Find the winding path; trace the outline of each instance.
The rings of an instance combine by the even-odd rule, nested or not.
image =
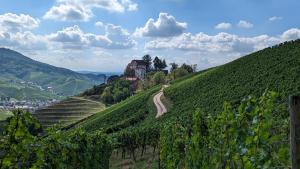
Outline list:
[[[161,98],[161,97],[163,94],[163,89],[167,87],[168,86],[163,86],[163,88],[153,97],[153,101],[157,109],[157,113],[156,118],[158,118],[163,115],[163,114],[167,112],[166,106],[162,103]]]

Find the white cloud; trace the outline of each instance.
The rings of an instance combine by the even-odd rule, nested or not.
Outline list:
[[[136,3],[134,3],[130,0],[122,0],[122,4],[126,7],[127,7],[127,10],[130,11],[137,11],[138,9],[138,4]]]
[[[253,24],[249,22],[244,20],[240,20],[238,24],[237,25],[238,27],[243,28],[252,28],[254,25]]]
[[[184,33],[180,36],[168,38],[161,38],[149,41],[145,44],[144,48],[147,53],[158,53],[163,56],[169,55],[175,60],[179,60],[178,63],[189,62],[198,64],[201,69],[219,65],[223,64],[238,58],[242,56],[288,40],[300,38],[300,29],[291,29],[278,36],[273,36],[263,35],[251,37],[245,37],[227,33],[222,32],[215,35],[208,35],[204,33],[193,34],[189,33]]]
[[[88,33],[84,33],[76,24],[75,26],[66,28],[61,31],[56,32],[49,35],[47,37],[50,41],[57,42],[64,48],[69,49],[79,49],[93,47],[98,47],[108,49],[126,49],[134,47],[136,44],[136,42],[130,38],[130,34],[126,30],[119,26],[111,25],[113,24],[110,24],[106,25],[106,31],[105,35],[99,35]]]
[[[99,21],[95,23],[95,26],[100,28],[104,26],[104,23],[100,21]]]
[[[65,48],[78,49],[85,48],[88,43],[88,41],[83,31],[76,25],[72,27],[68,27],[62,30],[55,33],[53,33],[47,36],[47,37],[50,41],[59,42],[60,42],[64,49]]]
[[[282,20],[284,18],[279,16],[278,16],[275,16],[271,17],[267,20],[271,21]]]
[[[43,18],[46,19],[58,20],[65,21],[88,21],[90,17],[91,19],[92,14],[91,10],[78,5],[68,4],[61,4],[58,6],[54,6],[45,14]]]
[[[199,33],[195,35],[193,35],[190,33],[185,33],[180,36],[168,39],[159,39],[151,41],[146,44],[146,49],[174,49],[188,51],[192,51],[213,52],[213,53],[222,52],[240,51],[249,50],[253,50],[254,46],[250,43],[251,41],[244,38],[244,39],[240,38],[236,35],[229,34],[227,33],[222,32],[218,34],[213,36],[210,36],[203,33]]]
[[[218,24],[215,26],[215,29],[230,29],[232,26],[232,24],[230,23],[223,22]]]
[[[295,28],[291,28],[293,29],[290,29],[286,31],[282,34],[281,38],[286,41],[291,40],[299,39],[300,37],[300,29]]]
[[[112,43],[109,44],[108,48],[118,49],[127,48],[131,48],[135,46],[136,44],[136,42],[135,41],[131,39],[130,35],[126,29],[124,29],[120,26],[116,26],[112,24],[108,24],[107,26],[106,24],[106,32],[105,37],[106,37],[111,40]]]
[[[48,44],[47,43],[46,39],[42,36],[36,35],[29,31],[38,27],[40,22],[39,20],[32,17],[28,15],[22,14],[16,15],[18,14],[9,13],[5,13],[7,14],[0,15],[0,46],[4,47],[8,47],[13,49],[30,50],[39,50],[46,49]]]
[[[8,32],[0,32],[0,46],[5,47],[6,47],[18,50],[28,50],[32,51],[37,50],[44,50],[48,48],[48,44],[46,38],[42,36],[38,35],[34,35],[34,34],[28,31],[24,31],[26,32],[12,32],[14,33]]]
[[[181,35],[187,28],[187,23],[183,22],[178,22],[175,18],[174,16],[169,15],[166,13],[160,13],[157,21],[154,21],[154,19],[150,18],[147,22],[144,27],[138,28],[136,30],[134,34],[136,35],[134,36],[156,37],[169,37]]]
[[[88,21],[93,15],[92,11],[94,8],[98,8],[106,10],[110,12],[115,12],[136,11],[138,8],[138,4],[130,0],[77,0],[57,0],[56,5],[49,9],[44,16],[44,19],[50,19],[64,21]]]
[[[22,14],[19,15],[11,13],[5,13],[7,14],[0,15],[0,30],[5,31],[17,31],[28,30],[33,29],[39,26],[39,20],[32,17],[28,15]]]
[[[233,55],[241,55],[256,51],[288,40],[294,40],[300,38],[300,29],[294,29],[296,28],[285,31],[282,35],[277,36],[273,36],[263,35],[251,37],[244,37],[232,34],[222,32],[212,36],[204,33],[199,33],[194,35],[190,33],[185,33],[177,37],[156,39],[148,42],[144,45],[146,50],[167,50],[190,51],[197,51],[202,53],[211,54],[217,54],[221,55],[225,53]]]

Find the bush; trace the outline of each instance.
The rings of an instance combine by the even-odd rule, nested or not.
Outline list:
[[[158,72],[156,72],[152,78],[152,81],[153,85],[156,85],[165,83],[165,78],[166,78],[164,73],[160,71]]]

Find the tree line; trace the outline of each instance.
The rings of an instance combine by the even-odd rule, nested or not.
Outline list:
[[[179,66],[180,65],[174,62],[170,63],[169,64],[170,68],[170,72],[169,73],[166,69],[168,66],[167,61],[156,56],[154,59],[148,54],[146,55],[145,55],[141,58],[144,62],[146,66],[146,75],[145,79],[142,80],[144,81],[139,81],[138,89],[140,90],[144,90],[156,85],[165,83],[169,83],[171,81],[187,75],[193,73],[197,71],[197,64],[191,64],[191,65],[184,63]],[[135,71],[131,69],[129,65],[128,65],[124,71],[124,76],[129,77],[134,77],[135,75]]]

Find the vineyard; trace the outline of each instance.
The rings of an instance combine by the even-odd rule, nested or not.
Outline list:
[[[146,104],[150,96],[159,90],[161,86],[157,86],[142,93],[139,93],[119,103],[114,105],[100,113],[94,115],[82,122],[77,126],[88,132],[96,131],[102,128],[107,130],[113,132],[117,130],[124,129],[127,127],[131,127],[137,124],[150,116],[148,108]]]
[[[64,100],[60,102],[42,109],[37,110],[34,114],[34,115],[39,121],[42,124],[43,128],[51,127],[53,125],[59,123],[64,126],[70,125],[71,124],[88,117],[104,109],[105,109],[105,105],[103,103],[95,101],[81,97],[71,97],[69,98]]]
[[[165,169],[182,168],[192,169],[197,168],[231,168],[236,169],[243,168],[247,169],[258,168],[289,168],[290,159],[289,154],[289,117],[287,109],[287,96],[300,94],[300,41],[293,41],[262,50],[246,56],[224,65],[199,72],[174,80],[164,92],[168,107],[168,112],[159,118],[155,119],[156,111],[152,101],[153,95],[159,91],[162,86],[156,86],[147,90],[134,95],[108,108],[85,119],[66,132],[54,130],[49,132],[49,136],[40,140],[35,137],[37,145],[50,152],[56,152],[72,165],[85,163],[86,167],[93,162],[92,158],[79,161],[84,158],[81,153],[87,153],[86,159],[93,156],[95,152],[101,152],[97,158],[106,157],[97,165],[104,165],[108,168],[109,160],[115,160],[119,165],[113,168],[122,168],[122,164],[127,165],[125,160],[132,159],[130,168],[147,168],[153,166]],[[12,143],[4,139],[9,143],[5,149],[6,154],[15,151],[8,145]],[[49,162],[58,160],[58,164],[65,165],[64,162],[51,156]],[[65,152],[66,149],[75,154],[74,158]],[[17,143],[23,148],[29,146],[25,143]],[[46,149],[52,147],[59,147],[59,149]],[[93,146],[87,148],[87,142]],[[14,135],[20,137],[17,131]],[[52,144],[46,141],[51,139]]]
[[[161,131],[160,144],[160,152],[161,168],[167,169],[180,168],[192,169],[199,168],[225,168],[238,169],[243,168],[247,169],[258,168],[288,168],[290,164],[289,149],[289,118],[282,103],[278,103],[276,93],[272,92],[267,92],[259,98],[253,97],[249,97],[243,100],[238,107],[234,107],[229,103],[225,101],[223,111],[215,115],[206,113],[199,109],[193,114],[188,123],[185,120],[179,119],[173,123],[168,125]]]
[[[95,131],[101,128],[107,129],[115,142],[114,147],[121,152],[128,152],[133,159],[136,152],[143,152],[143,149],[149,145],[157,149],[160,129],[170,123],[172,124],[179,119],[184,123],[190,123],[190,116],[199,109],[208,114],[215,116],[219,114],[223,111],[223,105],[224,101],[228,101],[234,107],[238,107],[242,99],[250,95],[255,96],[259,96],[267,90],[278,93],[278,102],[282,103],[282,113],[287,114],[287,99],[290,94],[300,94],[300,79],[297,78],[300,72],[300,41],[294,41],[272,47],[249,55],[227,64],[217,67],[189,75],[171,82],[170,87],[165,90],[165,94],[172,102],[172,108],[163,116],[159,119],[149,118],[142,117],[140,122],[129,126],[122,123],[132,123],[128,119],[141,113],[139,110],[145,110],[145,102],[150,94],[141,99],[129,99],[111,109],[107,110],[107,116],[99,115],[98,119],[89,119],[82,124],[86,131]],[[153,116],[154,113],[148,108],[149,112],[143,111]],[[286,124],[286,120],[282,120],[280,125]],[[131,103],[134,108],[130,108]],[[84,126],[89,123],[89,127]],[[137,98],[142,96],[133,96]],[[113,130],[114,126],[118,128]],[[137,107],[142,108],[137,110]],[[118,129],[121,126],[122,130]]]
[[[0,140],[0,164],[1,168],[19,168],[23,169],[32,168],[78,168],[107,169],[109,166],[109,159],[112,149],[110,140],[103,132],[97,132],[92,134],[88,134],[79,129],[71,132],[64,132],[55,127],[48,129],[47,136],[41,137],[38,136],[41,130],[41,126],[36,119],[32,117],[29,113],[18,110],[13,112],[15,116],[8,118],[8,124],[5,128],[4,135]]]
[[[300,94],[300,81],[299,77],[300,69],[300,41],[296,41],[294,42],[289,42],[248,55],[232,62],[215,68],[193,76],[181,82],[175,83],[165,90],[165,95],[171,99],[174,104],[174,108],[167,114],[165,118],[181,116],[183,113],[194,112],[197,108],[201,108],[204,111],[214,114],[222,111],[223,102],[227,100],[234,104],[239,102],[243,98],[249,95],[259,96],[267,89],[278,93],[280,99],[283,103],[287,103],[288,96],[292,94],[295,95]]]

